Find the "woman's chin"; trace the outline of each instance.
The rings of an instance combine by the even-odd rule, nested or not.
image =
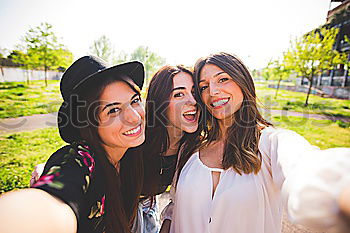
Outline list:
[[[198,125],[190,127],[187,127],[182,130],[186,133],[193,133],[197,131],[198,127]]]

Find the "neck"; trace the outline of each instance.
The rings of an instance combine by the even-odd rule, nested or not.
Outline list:
[[[179,143],[181,138],[184,134],[184,132],[180,129],[173,126],[169,126],[168,125],[167,130],[169,137],[169,147],[166,152],[165,155],[171,155],[177,153],[179,147]]]
[[[124,155],[127,150],[127,148],[111,147],[110,147],[106,145],[103,146],[107,154],[108,158],[108,159],[113,166],[119,171],[119,162]]]
[[[227,136],[227,132],[228,128],[234,124],[234,118],[224,118],[226,119],[222,119],[218,121],[219,125],[220,132],[219,139],[225,139]]]

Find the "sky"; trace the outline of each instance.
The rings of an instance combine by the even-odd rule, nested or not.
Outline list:
[[[325,23],[331,0],[225,0],[178,0],[174,1],[166,0],[115,0],[111,1],[105,0],[92,1],[88,0],[0,0],[0,48],[14,49],[16,44],[20,43],[20,38],[32,27],[36,27],[42,22],[47,22],[51,24],[55,33],[73,54],[75,59],[88,54],[90,45],[102,35],[106,35],[111,41],[117,54],[121,52],[130,53],[140,45],[148,46],[150,50],[165,58],[167,64],[173,65],[182,64],[192,66],[198,58],[217,52],[227,52],[237,54],[250,69],[258,69],[266,66],[270,59],[277,59],[288,49],[291,39],[298,37]],[[338,3],[332,3],[332,9]]]

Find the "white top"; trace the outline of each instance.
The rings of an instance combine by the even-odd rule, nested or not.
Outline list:
[[[257,175],[251,174],[238,175],[232,168],[226,170],[215,168],[210,168],[203,164],[199,156],[199,152],[194,153],[182,169],[176,189],[174,200],[175,205],[173,211],[171,228],[170,233],[277,233],[281,231],[283,205],[285,205],[292,221],[313,227],[317,227],[323,230],[338,224],[338,209],[334,200],[342,188],[350,184],[350,148],[343,148],[331,149],[322,151],[312,146],[302,137],[293,131],[276,129],[269,126],[263,130],[259,143],[259,149],[262,154],[262,167]],[[220,180],[212,197],[213,182],[212,177],[212,171],[220,172]]]

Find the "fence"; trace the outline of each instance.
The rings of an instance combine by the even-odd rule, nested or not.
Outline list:
[[[25,70],[20,68],[8,67],[0,67],[0,82],[7,82],[22,81],[26,81],[28,77],[30,81],[31,80],[44,80],[45,78],[45,72],[41,70]],[[60,80],[63,73],[62,72],[52,71],[47,71],[47,74],[48,80]]]

